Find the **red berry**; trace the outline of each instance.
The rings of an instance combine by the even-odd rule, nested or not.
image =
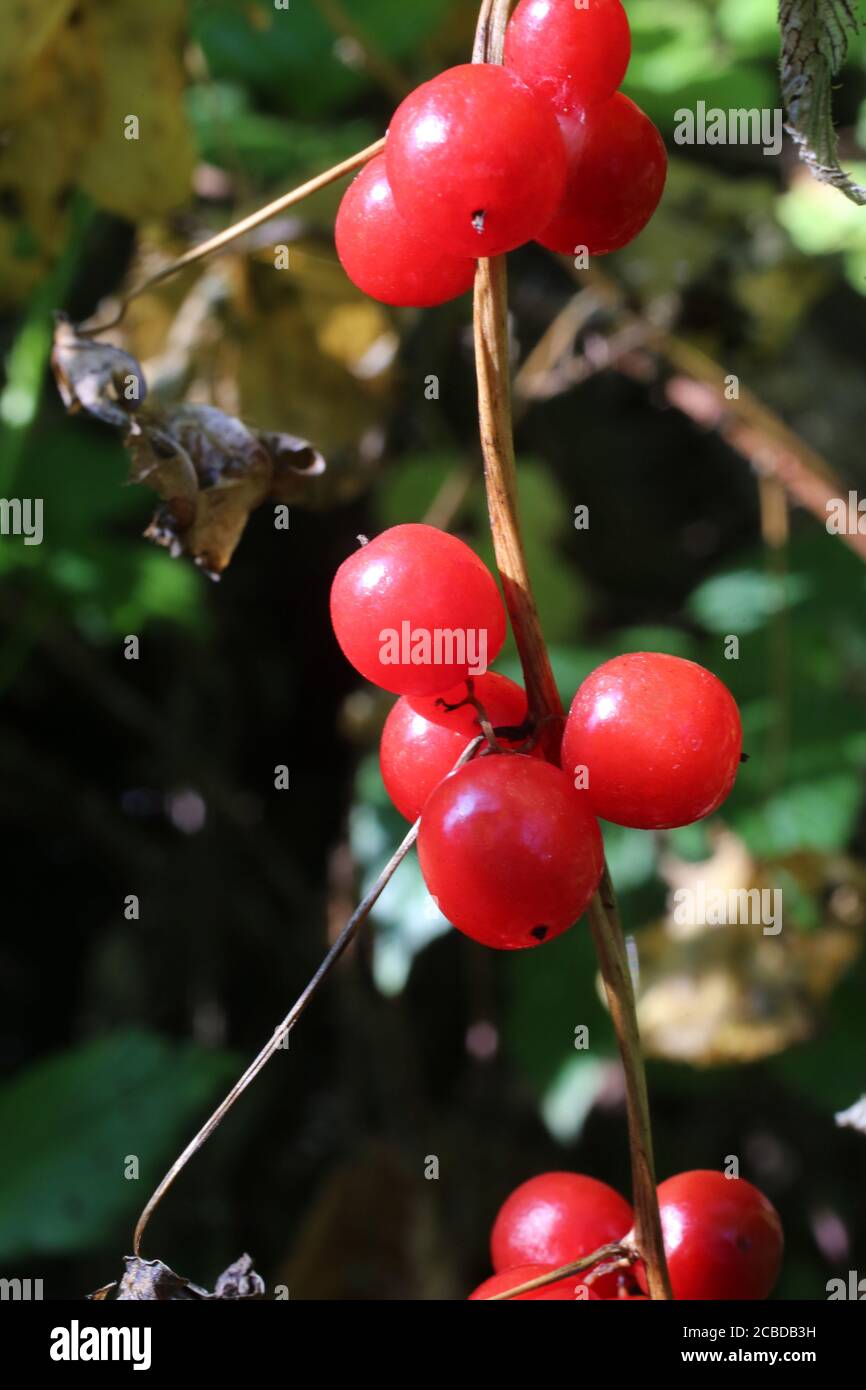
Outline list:
[[[631,42],[628,20],[620,0],[588,0],[580,6],[573,0],[521,0],[506,29],[504,61],[533,90],[547,99],[558,113],[568,114],[603,101],[612,95],[620,85],[629,62]]]
[[[555,766],[523,755],[502,754],[478,758],[441,782],[424,806],[418,842],[420,864],[428,890],[436,898],[441,911],[454,926],[481,943],[501,949],[533,947],[562,933],[581,916],[598,884],[603,866],[602,839],[587,800]]]
[[[505,1292],[546,1273],[553,1267],[536,1264],[526,1264],[493,1275],[476,1288],[467,1301],[486,1300],[496,1294]],[[516,1295],[513,1301],[531,1300],[538,1301],[600,1301],[599,1295],[579,1281],[579,1276],[572,1276],[535,1290]]]
[[[666,1256],[673,1294],[676,1299],[711,1300],[758,1300],[766,1298],[774,1288],[780,1268],[784,1242],[781,1220],[772,1204],[757,1188],[742,1178],[728,1178],[718,1171],[698,1170],[675,1175],[658,1186],[658,1195]]]
[[[410,823],[417,819],[429,795],[450,772],[470,741],[482,732],[475,707],[465,703],[468,685],[464,682],[439,696],[401,697],[390,711],[383,730],[380,745],[380,765],[384,786],[397,809]],[[489,672],[473,680],[474,695],[483,706],[493,727],[519,727],[527,716],[527,702],[525,690],[499,673]]]
[[[706,669],[690,661],[661,653],[632,653],[613,658],[593,671],[576,692],[567,721],[562,748],[562,766],[571,775],[586,767],[589,797],[596,815],[617,824],[644,829],[669,828],[689,824],[717,810],[732,789],[740,762],[742,738],[738,707],[725,685]]]
[[[426,240],[397,211],[387,177],[384,155],[371,161],[352,182],[342,199],[336,221],[335,236],[338,255],[347,274],[357,287],[375,299],[394,305],[424,307],[442,303],[471,289],[475,271],[475,261],[443,255],[439,247]]]
[[[574,255],[584,246],[590,255],[602,255],[627,245],[646,225],[658,206],[666,180],[667,156],[662,137],[653,123],[634,102],[620,92],[597,107],[559,119],[569,163],[564,196],[552,220],[537,238],[542,245],[557,252]]]
[[[507,629],[504,608],[494,579],[482,561],[460,539],[428,525],[408,524],[391,528],[352,554],[338,569],[331,589],[331,617],[336,637],[346,657],[362,675],[383,688],[399,694],[426,695],[448,690],[469,675],[480,675],[499,652]]]
[[[492,1261],[495,1270],[504,1271],[518,1263],[533,1262],[557,1268],[591,1254],[604,1245],[620,1241],[632,1228],[634,1219],[632,1208],[619,1193],[604,1183],[589,1177],[567,1172],[549,1172],[530,1179],[516,1188],[506,1200],[496,1217],[491,1236]],[[593,1282],[592,1286],[602,1298],[615,1296],[618,1284],[616,1272]]]
[[[411,93],[397,110],[388,132],[385,154],[388,174],[398,211],[422,234],[453,256],[492,256],[512,249],[537,235],[549,222],[561,200],[565,178],[565,150],[553,111],[535,96],[514,73],[498,65],[468,64],[449,69]]]

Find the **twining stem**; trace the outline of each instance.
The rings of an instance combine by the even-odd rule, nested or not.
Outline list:
[[[225,1117],[235,1103],[276,1052],[287,1048],[289,1034],[322,984],[354,938],[396,870],[417,838],[421,821],[416,821],[352,914],[331,947],[317,970],[271,1037],[216,1109],[171,1166],[147,1202],[136,1224],[133,1240],[134,1254],[139,1254],[143,1234],[153,1212],[191,1157],[199,1150]],[[455,770],[471,759],[486,740],[479,736],[469,744],[455,764]]]
[[[121,322],[130,302],[142,294],[186,267],[210,255],[289,208],[362,166],[384,149],[385,136],[377,141],[226,228],[205,241],[193,247],[171,263],[132,287],[122,299],[114,317],[102,323],[80,326],[79,332],[90,335],[98,334],[114,327]]]
[[[529,707],[539,722],[541,746],[551,761],[558,761],[562,729],[562,707],[543,636],[524,556],[518,513],[517,484],[512,432],[506,296],[507,291],[505,257],[479,261],[475,283],[474,328],[480,428],[489,514],[496,561],[522,664]]]
[[[606,864],[601,883],[589,906],[588,917],[624,1070],[635,1220],[634,1241],[646,1264],[649,1291],[652,1298],[667,1299],[671,1297],[657,1197],[648,1093],[637,1020],[633,986],[614,889]]]
[[[497,563],[524,674],[530,710],[539,723],[543,750],[550,759],[557,762],[563,711],[546,647],[524,556],[519,523],[516,470],[513,446],[507,304],[507,275],[504,256],[479,262],[475,285],[474,317],[480,427],[489,513]],[[655,1299],[671,1298],[657,1199],[647,1088],[628,959],[608,868],[589,908],[590,924],[624,1069],[635,1216],[635,1243],[646,1266],[650,1296]],[[510,0],[482,0],[472,60],[501,63]]]

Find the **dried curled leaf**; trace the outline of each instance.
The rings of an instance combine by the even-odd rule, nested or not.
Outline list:
[[[850,38],[860,28],[856,0],[779,0],[779,18],[782,40],[780,62],[782,97],[788,113],[787,130],[800,148],[800,156],[818,179],[837,188],[855,203],[866,206],[866,188],[854,182],[840,166],[836,135],[832,119],[832,80],[844,63]]]
[[[266,1291],[263,1279],[254,1270],[251,1256],[244,1254],[221,1274],[216,1282],[214,1296],[219,1299],[245,1299],[262,1297]]]
[[[118,1283],[107,1284],[89,1296],[92,1301],[105,1301],[115,1286],[118,1290],[115,1296],[116,1301],[209,1301],[225,1299],[260,1299],[265,1293],[265,1283],[253,1268],[251,1256],[244,1254],[219,1276],[213,1293],[178,1275],[160,1260],[146,1261],[137,1256],[129,1256],[124,1259],[125,1273]]]
[[[59,318],[51,360],[60,395],[70,413],[81,411],[122,430],[131,461],[129,481],[151,487],[161,500],[145,536],[170,550],[173,556],[188,554],[211,578],[218,578],[228,565],[246,527],[250,513],[270,498],[281,505],[303,500],[310,480],[325,472],[325,459],[310,442],[285,433],[258,432],[212,405],[144,405],[147,390],[142,369],[134,357],[119,348],[78,335],[68,321]]]
[[[146,395],[146,386],[140,366],[131,355],[116,347],[78,336],[68,319],[58,315],[51,360],[60,395],[69,414],[82,410],[107,423],[123,429],[129,425],[131,412],[139,407]]]

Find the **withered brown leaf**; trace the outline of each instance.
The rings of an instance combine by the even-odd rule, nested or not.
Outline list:
[[[265,1296],[265,1283],[253,1268],[252,1258],[245,1253],[218,1277],[213,1293],[177,1274],[159,1259],[147,1261],[137,1256],[127,1256],[124,1260],[125,1272],[120,1281],[104,1286],[89,1296],[92,1301],[105,1301],[113,1288],[117,1288],[115,1299],[119,1301],[201,1301],[255,1299]]]
[[[288,434],[253,430],[238,419],[211,405],[163,405],[147,400],[144,374],[136,359],[121,349],[78,335],[67,320],[59,318],[51,361],[62,400],[71,414],[81,410],[121,430],[131,459],[129,481],[146,485],[155,491],[161,502],[144,536],[168,548],[173,556],[188,555],[211,577],[217,580],[228,565],[244,531],[251,512],[270,498],[280,505],[304,501],[311,479],[321,476],[327,467],[321,453],[308,441]]]

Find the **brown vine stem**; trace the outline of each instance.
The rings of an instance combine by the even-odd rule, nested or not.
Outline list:
[[[497,563],[523,669],[530,708],[538,720],[545,754],[557,762],[563,712],[532,592],[520,532],[512,427],[507,302],[507,275],[504,257],[480,261],[475,282],[474,321],[481,440],[490,518]],[[647,1088],[630,970],[612,882],[606,867],[602,882],[590,905],[589,919],[625,1074],[635,1220],[634,1242],[646,1266],[650,1296],[655,1299],[671,1298],[657,1200]],[[510,0],[482,0],[472,61],[501,63]]]
[[[344,926],[317,970],[271,1037],[226,1096],[171,1166],[147,1202],[136,1224],[133,1239],[133,1253],[139,1256],[142,1237],[152,1215],[163,1198],[189,1160],[205,1143],[247,1088],[277,1051],[286,1049],[289,1035],[316,993],[354,938],[396,870],[417,838],[420,821],[416,821]],[[455,764],[453,772],[472,758],[486,740],[480,736],[469,744]]]
[[[383,150],[385,145],[385,136],[372,144],[245,217],[187,251],[174,261],[132,287],[121,300],[115,316],[94,326],[81,325],[78,332],[91,336],[104,332],[118,325],[122,320],[129,304],[136,298],[188,266],[222,249],[245,234],[327,186],[359,168]]]

